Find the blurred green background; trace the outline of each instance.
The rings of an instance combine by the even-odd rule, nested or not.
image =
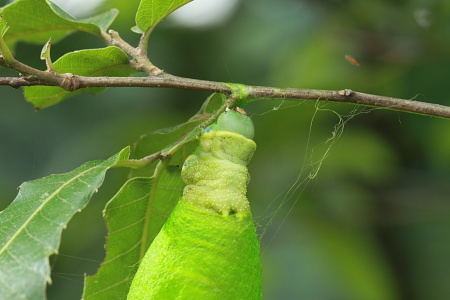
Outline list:
[[[248,193],[262,240],[264,299],[372,300],[401,299],[448,299],[450,292],[450,120],[440,119],[378,109],[357,114],[347,122],[341,136],[335,140],[315,179],[307,179],[324,155],[339,118],[333,111],[338,112],[345,120],[355,106],[333,103],[265,101],[246,106],[255,123],[258,149],[249,167],[252,176]],[[217,23],[194,28],[172,17],[163,21],[152,34],[149,57],[158,66],[172,74],[193,78],[269,86],[326,89],[351,89],[362,92],[450,105],[448,94],[450,79],[450,1],[356,1],[236,0],[228,16]],[[15,197],[19,185],[24,181],[71,170],[89,160],[106,158],[133,143],[144,133],[184,122],[197,111],[208,93],[166,89],[112,88],[97,96],[85,95],[72,98],[56,106],[37,112],[23,99],[22,91],[0,86],[0,209],[5,208]],[[64,232],[59,254],[51,258],[53,283],[49,290],[48,299],[80,299],[84,273],[94,274],[104,255],[105,228],[101,213],[104,206],[126,178],[127,170],[111,170],[101,189],[83,212],[77,214]],[[139,37],[128,29],[133,26],[138,0],[103,2],[98,10],[115,7],[120,9],[120,15],[112,27],[131,43],[136,43]],[[52,46],[53,59],[76,49],[104,47],[103,41],[79,32]],[[39,60],[41,45],[18,44],[15,57],[26,63],[44,69],[44,62]],[[350,64],[344,55],[351,55],[361,63],[360,68]],[[15,76],[13,72],[0,68],[0,76]],[[213,12],[202,12],[205,19]]]

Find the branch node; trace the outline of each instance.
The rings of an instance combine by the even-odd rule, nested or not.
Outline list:
[[[21,82],[21,78],[13,78],[9,83],[10,86],[16,89],[19,89],[22,85],[23,87],[23,83]]]
[[[150,69],[149,74],[151,76],[156,76],[160,75],[164,73],[164,71],[153,65],[152,66]]]
[[[65,90],[72,92],[78,89],[80,85],[80,82],[79,77],[71,73],[64,73],[66,74],[62,74],[63,78],[64,79],[60,82],[59,86]]]
[[[353,92],[351,89],[345,89],[343,90],[338,91],[338,93],[339,95],[348,97],[349,96],[354,93]]]

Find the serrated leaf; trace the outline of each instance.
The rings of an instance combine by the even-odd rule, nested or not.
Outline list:
[[[50,267],[48,257],[57,252],[59,245],[62,231],[74,214],[84,208],[93,194],[103,182],[106,171],[119,161],[128,159],[129,153],[128,147],[106,160],[89,162],[74,170],[64,174],[52,175],[22,184],[15,200],[4,211],[0,212],[0,298],[5,299],[45,299],[45,292],[46,284],[50,282]]]
[[[134,145],[133,152],[133,158],[139,159],[161,150],[167,152],[167,149],[175,147],[179,142],[184,144],[196,138],[195,133],[190,134],[199,124],[210,117],[215,111],[221,107],[226,99],[223,94],[215,93],[208,97],[200,109],[190,120],[185,123],[181,124],[175,126],[154,131],[141,136],[138,142]],[[186,145],[171,158],[171,163],[181,165],[189,154],[197,147],[191,143],[191,145]],[[142,176],[151,176],[154,168],[134,169],[131,173],[133,177]],[[189,137],[179,141],[177,141],[185,135],[189,135]]]
[[[179,167],[169,166],[162,174],[160,178],[145,178],[139,177],[130,179],[112,199],[106,206],[104,214],[108,229],[108,234],[106,247],[107,255],[97,274],[86,278],[83,300],[113,299],[125,299],[132,281],[133,277],[137,270],[140,261],[145,254],[148,248],[182,195],[184,184],[181,179]]]
[[[136,24],[143,32],[147,32],[153,28],[163,19],[172,12],[178,8],[193,0],[141,0],[136,16]]]
[[[153,153],[160,151],[169,145],[173,145],[177,140],[192,130],[201,123],[200,119],[195,121],[191,121],[175,126],[158,130],[141,136],[138,142],[134,145],[133,154],[133,158],[141,158]],[[175,156],[171,158],[171,163],[181,165],[184,160],[193,150],[194,146],[188,147],[177,152]],[[153,168],[146,168],[142,169],[131,170],[132,177],[141,176],[150,176],[153,172]]]
[[[128,76],[137,72],[129,66],[129,59],[125,52],[115,46],[112,46],[100,49],[90,49],[71,52],[66,54],[54,62],[53,66],[56,72],[61,73],[71,73],[83,76]],[[27,101],[31,102],[38,110],[58,103],[63,100],[81,93],[89,92],[92,93],[98,93],[105,89],[101,87],[81,89],[73,92],[69,92],[59,87],[45,86],[35,86],[31,87],[24,87],[24,95]]]
[[[57,42],[64,37],[76,31],[83,31],[95,35],[100,36],[102,30],[106,30],[107,26],[112,22],[117,14],[116,10],[100,14],[97,18],[92,18],[86,22],[78,21],[53,3],[47,0],[18,0],[4,7],[0,10],[0,14],[5,18],[11,28],[5,37],[5,41],[9,46],[13,46],[16,42],[21,41],[36,43],[44,43],[51,37],[53,42]]]
[[[211,114],[207,112],[211,112],[212,113],[226,102],[226,98],[224,94],[217,93],[213,93],[210,97],[207,98],[199,112],[190,119],[189,122],[194,122],[198,120],[204,120],[205,116],[209,116]],[[191,130],[180,139],[165,147],[160,153],[164,156],[171,155],[174,151],[174,150],[191,142],[197,139],[200,134],[202,133],[203,129],[198,127]],[[181,158],[184,160],[186,157]]]

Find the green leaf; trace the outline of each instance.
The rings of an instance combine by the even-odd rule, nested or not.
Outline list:
[[[146,156],[159,151],[167,146],[172,144],[184,135],[188,133],[202,122],[198,120],[196,121],[190,121],[173,127],[161,129],[141,136],[138,142],[134,145],[133,152],[133,158],[142,158]],[[181,165],[185,158],[195,149],[195,144],[192,147],[183,149],[177,152],[175,156],[171,158],[171,163]],[[136,169],[131,171],[131,176],[135,177],[140,176],[151,176],[155,167],[150,168]]]
[[[50,51],[51,47],[51,43],[50,38],[47,43],[42,47],[40,58],[46,62],[47,70],[48,71],[54,71],[53,63],[52,63]]]
[[[139,141],[134,146],[132,157],[138,159],[159,151],[163,149],[163,152],[166,153],[180,144],[184,145],[171,159],[171,163],[181,165],[189,154],[195,149],[196,145],[193,144],[189,145],[186,144],[196,139],[196,134],[200,132],[196,128],[202,122],[210,117],[215,111],[221,107],[226,99],[224,94],[214,93],[205,101],[201,108],[188,122],[171,127],[151,132],[140,137]],[[142,176],[151,176],[153,171],[152,168],[140,169],[132,170],[133,177]],[[183,137],[185,137],[182,140],[178,140]]]
[[[11,63],[13,63],[14,59],[13,56],[4,39],[4,35],[9,28],[4,18],[0,14],[0,54],[2,55],[3,59],[7,65]]]
[[[7,31],[9,27],[8,27],[7,23],[3,17],[3,16],[0,15],[0,37],[3,37],[6,32]]]
[[[131,31],[136,33],[139,34],[143,34],[144,32],[137,26],[133,26],[131,29]]]
[[[10,47],[19,41],[35,43],[44,43],[51,37],[53,42],[57,42],[66,36],[76,31],[83,31],[95,35],[100,36],[102,31],[106,30],[109,24],[111,24],[117,14],[117,10],[113,9],[83,22],[78,21],[50,1],[46,0],[18,0],[4,7],[0,10],[0,14],[5,18],[11,28],[5,37],[5,41]]]
[[[91,49],[83,50],[67,53],[52,64],[56,72],[61,73],[71,73],[82,76],[128,76],[137,72],[129,66],[128,56],[121,49],[112,46],[100,49]],[[24,87],[24,95],[26,99],[34,105],[38,110],[58,103],[63,100],[81,93],[89,92],[92,93],[98,93],[106,89],[102,87],[80,89],[73,92],[69,92],[59,87],[37,86],[31,87]]]
[[[136,24],[139,28],[143,32],[151,31],[158,23],[173,11],[189,2],[193,0],[141,0],[136,16]]]
[[[106,31],[110,26],[117,16],[119,12],[120,11],[114,8],[113,8],[97,15],[80,20],[80,22],[96,24],[102,31]]]
[[[56,253],[59,246],[61,233],[74,214],[84,208],[92,196],[103,182],[106,171],[115,164],[120,161],[127,159],[129,155],[129,148],[127,147],[109,159],[89,162],[70,172],[63,174],[53,175],[43,178],[23,183],[17,196],[10,206],[0,213],[0,290],[2,299],[45,299],[45,293],[46,283],[50,283],[50,268],[48,257]]]
[[[162,226],[181,197],[184,184],[181,179],[179,167],[169,166],[162,174],[160,178],[145,178],[139,177],[130,179],[112,199],[107,205],[104,214],[109,232],[106,247],[107,255],[97,274],[91,277],[87,277],[85,287],[83,299],[125,299],[135,273],[141,260],[155,237],[159,232]]]

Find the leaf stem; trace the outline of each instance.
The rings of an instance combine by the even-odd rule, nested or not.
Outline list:
[[[229,107],[233,106],[241,99],[230,96],[227,101],[204,121],[196,127],[181,137],[176,141],[163,149],[163,150],[156,152],[141,159],[132,159],[118,162],[112,167],[125,167],[129,168],[138,169],[146,167],[151,165],[156,160],[161,159],[157,166],[155,170],[156,175],[159,166],[162,166],[161,163],[164,162],[168,163],[173,155],[182,147],[188,143],[196,139],[202,131],[201,129],[205,128],[212,124],[219,116],[222,113]]]
[[[141,159],[132,159],[121,161],[120,161],[113,166],[114,168],[119,167],[125,167],[134,169],[138,169],[143,168],[149,166],[155,161],[162,158],[161,151],[152,154],[145,157]]]
[[[150,35],[153,30],[153,28],[152,28],[147,31],[148,32],[143,33],[140,39],[138,47],[142,53],[143,54],[147,56],[148,47],[148,43]]]

